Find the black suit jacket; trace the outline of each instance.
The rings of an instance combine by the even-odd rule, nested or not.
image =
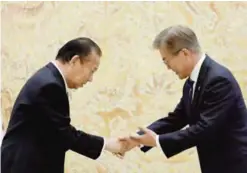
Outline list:
[[[168,158],[192,147],[196,146],[198,152],[202,173],[247,173],[247,112],[246,107],[239,85],[230,71],[207,56],[206,57],[201,67],[195,90],[194,96],[191,108],[188,108],[188,99],[185,87],[187,80],[185,83],[183,91],[183,96],[173,112],[169,113],[167,117],[162,118],[151,124],[148,128],[160,135],[159,140],[162,150]],[[148,151],[151,147],[142,147],[143,152]],[[185,129],[181,129],[187,125],[190,126]]]
[[[100,155],[104,142],[102,137],[91,135],[75,129],[70,123],[69,101],[66,93],[65,84],[61,75],[55,66],[51,62],[38,71],[29,79],[20,92],[15,102],[6,134],[3,139],[1,149],[2,173],[62,173],[64,170],[64,164],[65,152],[70,149],[87,157],[95,159]]]

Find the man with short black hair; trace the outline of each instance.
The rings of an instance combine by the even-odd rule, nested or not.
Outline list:
[[[91,81],[94,73],[97,70],[100,63],[100,57],[102,53],[99,47],[95,42],[88,38],[78,38],[68,42],[59,50],[55,61],[49,63],[35,73],[26,83],[21,90],[15,102],[11,115],[7,131],[2,142],[1,155],[1,160],[2,173],[64,173],[64,164],[65,152],[69,149],[92,159],[97,159],[100,155],[103,149],[107,150],[115,154],[121,152],[124,146],[118,139],[112,138],[108,139],[98,136],[89,134],[74,128],[70,123],[70,119],[69,102],[67,94],[68,88],[78,88]]]

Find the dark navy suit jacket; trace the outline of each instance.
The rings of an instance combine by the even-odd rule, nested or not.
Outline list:
[[[69,101],[66,93],[65,84],[61,75],[56,67],[51,62],[38,71],[29,79],[20,92],[15,102],[8,127],[2,143],[1,152],[1,161],[2,173],[60,173],[64,172],[64,164],[65,152],[70,149],[87,157],[95,159],[100,155],[104,142],[102,137],[91,135],[75,129],[70,123]]]
[[[173,112],[169,113],[167,117],[162,118],[151,124],[148,128],[159,134],[159,140],[162,150],[168,158],[173,156],[196,145],[197,149],[202,173],[247,173],[247,109],[239,86],[235,78],[227,68],[219,64],[206,55],[206,57],[200,69],[198,80],[195,89],[192,105],[188,107],[188,97],[186,86],[187,80],[185,83],[183,91],[183,96]],[[145,146],[141,149],[145,152],[151,148]],[[189,125],[189,127],[185,129],[181,129],[187,125]]]

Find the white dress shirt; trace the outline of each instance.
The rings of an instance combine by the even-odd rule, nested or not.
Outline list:
[[[60,68],[59,70],[59,68],[55,61],[50,62],[53,63],[53,64],[57,69],[61,75],[65,84],[66,93],[68,93],[68,89],[69,91],[67,83],[63,74],[61,70]]]
[[[204,61],[206,57],[205,53],[204,55],[203,53],[201,57],[193,69],[190,75],[190,79],[194,81],[193,86],[192,100],[193,100],[195,88],[198,78],[199,74],[202,64]],[[159,135],[157,135],[156,138],[156,144],[158,148],[161,148],[159,140]]]
[[[206,58],[206,56],[204,53],[197,63],[195,67],[194,66],[192,73],[191,71],[190,79],[194,81],[193,87],[192,100],[194,95],[195,89],[195,88],[198,78],[199,74],[202,64],[203,63],[205,58]]]
[[[1,127],[0,131],[1,129],[0,133],[1,137],[0,135],[0,145],[1,147],[3,137],[4,137],[5,132],[3,128],[2,129],[3,124],[2,120],[2,116],[0,116],[0,126],[1,124],[0,128]]]

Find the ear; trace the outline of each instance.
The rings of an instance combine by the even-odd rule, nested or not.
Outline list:
[[[191,56],[189,55],[191,54],[189,50],[185,48],[183,48],[182,51],[185,57]]]
[[[70,63],[71,64],[73,65],[74,64],[79,60],[80,60],[80,57],[77,55],[75,55],[71,58]]]

